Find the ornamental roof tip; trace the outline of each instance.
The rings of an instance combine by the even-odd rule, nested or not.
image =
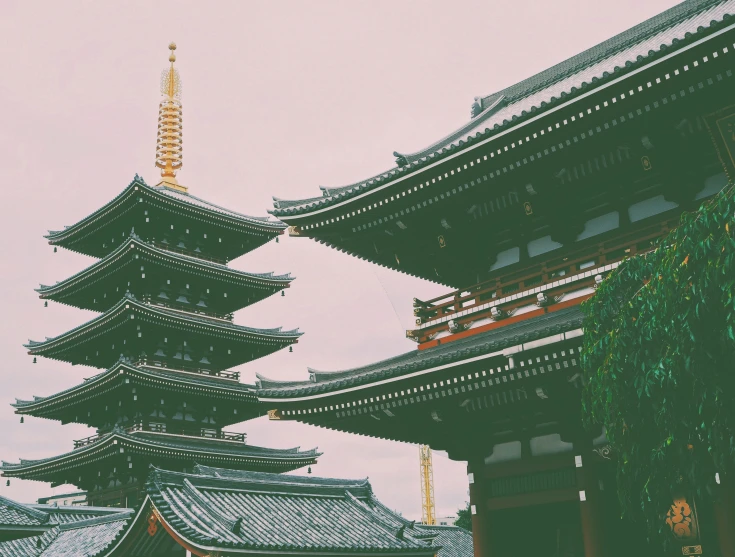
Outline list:
[[[402,173],[422,167],[439,158],[445,157],[482,139],[488,138],[530,117],[599,86],[645,65],[663,54],[699,39],[705,34],[727,22],[735,12],[735,0],[687,0],[605,41],[537,74],[499,91],[475,99],[470,120],[438,141],[414,153],[396,153],[398,167],[349,186],[329,188],[330,196],[326,197],[279,202],[272,214],[286,216],[308,213],[314,209],[333,205],[360,192],[368,191]]]

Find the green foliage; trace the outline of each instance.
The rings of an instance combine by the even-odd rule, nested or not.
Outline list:
[[[732,469],[735,453],[735,189],[730,185],[696,212],[683,215],[680,224],[649,253],[627,259],[603,281],[596,294],[582,306],[585,312],[583,365],[586,381],[582,404],[586,425],[603,424],[617,457],[617,486],[623,512],[634,519],[645,519],[652,537],[669,531],[664,518],[675,493],[694,494],[697,501],[711,500],[716,474]]]
[[[465,508],[460,508],[457,512],[457,518],[454,523],[454,525],[465,529],[471,532],[472,530],[472,523],[471,514],[470,503],[468,502]]]

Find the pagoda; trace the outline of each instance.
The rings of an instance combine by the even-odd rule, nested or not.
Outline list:
[[[197,463],[250,471],[285,472],[315,463],[317,451],[279,450],[247,445],[245,434],[222,429],[262,414],[253,387],[239,382],[239,373],[229,368],[254,360],[295,344],[302,333],[296,330],[250,328],[233,323],[233,312],[289,288],[293,276],[243,272],[227,267],[229,261],[251,251],[284,233],[284,223],[240,214],[195,197],[175,177],[182,164],[182,111],[179,74],[174,66],[176,45],[170,44],[170,67],[163,72],[156,159],[163,180],[153,187],[137,176],[116,198],[75,224],[46,235],[50,244],[98,258],[96,262],[70,278],[38,289],[40,298],[98,312],[98,316],[65,333],[26,345],[34,363],[41,356],[105,370],[80,384],[53,395],[15,402],[16,413],[95,427],[96,434],[74,442],[74,450],[54,457],[1,464],[3,476],[73,485],[88,492],[88,503],[101,506],[136,506],[151,464],[185,473]]]
[[[293,420],[335,430],[429,446],[467,464],[475,557],[510,555],[661,555],[647,545],[642,526],[621,516],[616,495],[615,455],[602,427],[583,428],[581,411],[583,314],[580,304],[594,295],[599,284],[628,256],[646,253],[678,223],[683,211],[691,211],[735,180],[735,29],[733,0],[688,0],[618,35],[507,88],[474,99],[468,122],[419,151],[396,153],[396,166],[356,183],[322,189],[321,195],[298,200],[275,199],[273,214],[289,225],[289,232],[389,268],[449,286],[445,294],[429,300],[413,299],[415,325],[405,333],[417,349],[385,360],[343,370],[310,372],[301,382],[260,378],[258,395],[274,420]],[[721,471],[712,479],[714,506],[692,493],[672,497],[669,515],[661,517],[661,527],[670,529],[672,554],[735,556],[735,488],[731,471]]]

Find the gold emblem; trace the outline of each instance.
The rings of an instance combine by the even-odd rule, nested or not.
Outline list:
[[[533,214],[533,211],[532,206],[530,202],[526,201],[525,203],[524,201],[524,210],[526,215],[529,216]]]
[[[649,157],[644,155],[641,159],[641,163],[645,172],[652,169],[652,165]]]
[[[684,541],[696,540],[698,535],[698,531],[695,513],[691,506],[684,497],[679,497],[674,499],[673,503],[667,513],[666,523],[670,528],[673,535],[677,540]]]
[[[172,42],[169,46],[171,53],[169,58],[170,68],[162,72],[161,79],[161,93],[164,97],[159,106],[158,130],[155,166],[161,169],[162,184],[181,191],[187,191],[187,188],[177,183],[176,174],[183,164],[182,106],[181,101],[181,81],[178,71],[174,68],[176,44]]]
[[[280,420],[282,419],[282,415],[280,411],[276,409],[270,409],[272,410],[268,410],[268,416],[269,420]]]
[[[691,546],[686,546],[682,547],[682,554],[685,555],[702,555],[702,546],[700,545],[695,545]]]
[[[154,536],[157,531],[157,518],[156,514],[152,512],[148,518],[148,524],[147,531],[150,536]]]
[[[446,247],[446,241],[443,235],[439,235],[438,237],[438,241],[440,248],[442,248]]]
[[[288,230],[288,235],[292,237],[296,237],[301,236],[301,231],[300,227],[296,226],[289,226],[287,230]]]

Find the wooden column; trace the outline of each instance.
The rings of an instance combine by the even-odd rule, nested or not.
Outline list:
[[[492,549],[491,526],[487,501],[487,492],[486,487],[487,481],[484,476],[485,463],[483,457],[476,457],[468,461],[468,474],[470,497],[470,507],[471,511],[474,557],[492,557]]]
[[[721,557],[735,557],[735,469],[727,474],[723,474],[721,478],[721,486],[718,500],[714,503],[714,515],[717,531]]]
[[[591,450],[586,450],[575,456],[575,462],[577,469],[577,483],[579,491],[581,524],[582,528],[585,557],[602,557],[606,556],[604,539],[603,508],[602,494],[599,485],[599,478]]]

